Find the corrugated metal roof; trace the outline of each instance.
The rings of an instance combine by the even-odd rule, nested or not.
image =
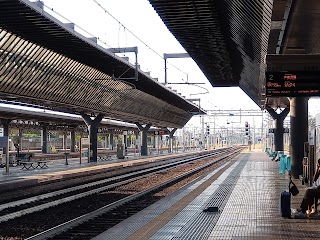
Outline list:
[[[240,86],[254,102],[260,105],[260,101],[261,85],[264,78],[264,57],[267,52],[269,32],[271,22],[272,6],[272,0],[256,0],[252,1],[244,0],[183,0],[174,1],[168,0],[149,0],[149,1],[169,29],[199,66],[213,86]]]
[[[0,55],[1,75],[0,92],[3,97],[18,101],[31,103],[71,112],[103,113],[108,117],[128,122],[150,123],[155,126],[166,127],[182,127],[191,117],[197,108],[195,104],[189,102],[140,71],[139,72],[139,81],[127,82],[114,80],[111,76],[133,77],[135,73],[135,69],[131,64],[109,52],[90,40],[76,33],[66,25],[58,21],[44,12],[33,3],[26,0],[2,0],[0,4]]]
[[[289,107],[289,101],[287,97],[266,100],[264,95],[265,75],[265,65],[264,61],[266,54],[318,54],[320,50],[320,27],[320,5],[318,0],[236,0],[180,0],[176,1],[164,0],[148,0],[169,29],[199,66],[207,77],[213,86],[240,86],[249,97],[260,106],[264,101],[268,106],[279,107]]]

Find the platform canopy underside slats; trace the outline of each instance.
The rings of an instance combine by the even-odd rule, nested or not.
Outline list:
[[[198,111],[197,106],[168,89],[139,70],[139,80],[120,81],[113,79],[112,74],[126,78],[134,77],[135,69],[133,65],[118,57],[82,36],[70,31],[59,22],[37,8],[36,4],[23,0],[0,0],[0,97],[7,100],[43,106],[56,110],[60,110],[73,113],[80,113],[95,114],[102,113],[109,118],[129,122],[139,122],[143,124],[149,123],[159,127],[181,127]]]
[[[199,0],[148,0],[162,19],[165,24],[199,66],[213,86],[238,86],[260,107],[270,106],[284,108],[289,106],[289,101],[287,97],[271,98],[265,99],[265,55],[270,54],[300,54],[307,55],[320,53],[320,5],[318,0]]]
[[[260,105],[261,82],[263,81],[265,68],[263,59],[267,51],[268,43],[268,38],[271,21],[272,7],[272,0],[256,1],[240,0],[236,1],[230,0],[179,0],[175,1],[167,0],[149,0],[149,1],[169,29],[199,66],[213,86],[238,86],[255,102]]]

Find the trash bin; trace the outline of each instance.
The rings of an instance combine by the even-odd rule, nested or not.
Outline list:
[[[13,154],[9,154],[9,164],[12,165],[14,163],[15,159],[15,155]]]
[[[83,151],[82,153],[82,157],[88,157],[88,151]]]
[[[280,159],[279,172],[280,174],[284,174],[286,169],[286,155],[285,155],[282,153],[278,154],[280,155]]]
[[[291,158],[289,154],[287,157],[286,155],[286,169],[289,171],[291,171]]]
[[[117,158],[120,159],[124,159],[125,155],[125,149],[123,144],[117,144]]]

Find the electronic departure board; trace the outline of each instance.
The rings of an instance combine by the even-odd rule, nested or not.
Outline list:
[[[297,72],[293,72],[266,72],[266,97],[276,97],[285,96],[289,97],[308,96],[320,96],[320,72],[318,71],[309,72],[305,71]]]

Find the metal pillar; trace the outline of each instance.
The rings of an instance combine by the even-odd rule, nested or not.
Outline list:
[[[141,150],[141,154],[142,156],[146,156],[148,155],[147,142],[147,133],[151,126],[151,124],[147,124],[144,128],[140,123],[136,123],[136,124],[138,128],[142,133],[142,139]]]
[[[115,79],[117,80],[130,80],[135,79],[133,80],[138,81],[139,74],[138,55],[138,47],[126,47],[122,48],[109,48],[108,50],[114,53],[132,52],[136,53],[135,54],[135,77],[133,78],[123,78],[119,77]]]
[[[71,152],[75,152],[75,131],[73,130],[72,129],[70,135],[71,139],[71,143],[70,150]]]
[[[167,130],[169,133],[169,149],[168,151],[169,153],[173,153],[173,136],[177,129],[178,128],[174,128],[171,130],[167,129]]]
[[[182,151],[185,152],[185,130],[183,126],[182,131]]]
[[[65,131],[63,134],[63,148],[66,153],[67,145],[67,134]]]
[[[105,137],[105,141],[104,145],[106,149],[109,147],[109,139],[108,141],[109,137],[108,139],[109,134],[108,133]]]
[[[202,125],[201,130],[201,139],[200,150],[204,150],[203,149],[205,145],[205,137],[204,130],[205,132],[204,123],[204,115],[199,116],[201,117],[201,127]]]
[[[87,126],[89,131],[90,141],[90,151],[88,152],[90,161],[93,162],[97,162],[97,133],[98,127],[100,123],[104,116],[103,114],[99,113],[98,116],[93,119],[90,118],[90,116],[83,113],[81,115],[85,122]],[[90,155],[91,154],[90,152],[92,149],[92,158]]]
[[[47,142],[48,144],[47,137],[48,132],[47,129],[47,125],[45,122],[42,126],[42,153],[47,153]]]
[[[5,148],[3,148],[3,155],[5,155],[6,161],[6,172],[9,176],[9,164],[10,166],[9,159],[9,125],[11,121],[10,119],[4,119],[3,121],[2,119],[3,131],[3,137],[6,137],[7,139],[7,143]]]
[[[304,142],[308,142],[308,98],[300,97],[290,99],[290,109],[291,109],[290,113],[291,129],[290,128],[291,136],[290,152],[291,154],[291,162],[292,176],[297,179],[302,174],[303,170],[302,160],[304,156]]]
[[[153,148],[156,148],[156,135],[154,135],[153,138]]]
[[[3,129],[3,136],[5,137],[9,137],[9,125],[11,121],[10,119],[4,119],[3,121],[2,119]],[[3,149],[3,154],[7,154],[6,153],[10,151],[8,151],[9,149],[9,144],[6,150],[6,148]]]
[[[115,149],[114,148],[114,132],[115,131],[111,130],[110,135],[110,142],[111,150]]]
[[[138,146],[139,144],[138,145],[139,139],[139,131],[136,131],[134,132],[135,136],[134,151],[134,156],[136,156],[136,153],[139,148]]]
[[[128,146],[126,145],[128,145],[127,141],[128,139],[128,135],[127,137],[128,132],[126,131],[125,130],[126,133],[123,137],[125,151],[125,155],[127,155],[127,150]]]
[[[163,58],[164,58],[165,72],[165,84],[169,83],[167,81],[167,59],[170,58],[190,58],[190,55],[187,53],[164,53]]]
[[[289,112],[290,110],[290,108],[286,108],[279,114],[273,109],[271,108],[267,108],[267,110],[275,122],[274,139],[274,150],[277,151],[283,151],[284,149],[283,137],[284,131],[283,124],[284,120]]]
[[[18,134],[19,138],[19,152],[22,151],[22,141],[23,133],[22,129],[19,129],[19,136]]]

